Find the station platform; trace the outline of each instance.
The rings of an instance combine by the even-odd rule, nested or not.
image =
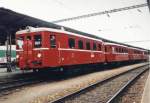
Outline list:
[[[143,93],[141,103],[150,103],[150,72],[146,82]]]
[[[12,72],[7,72],[7,68],[0,68],[0,78],[4,76],[7,77],[12,75],[21,74],[22,72],[18,70],[12,70]]]
[[[13,69],[12,72],[7,72],[7,68],[0,68],[0,78],[7,77],[11,77],[11,76],[25,74],[33,72],[31,71],[33,70],[29,71],[22,71],[17,68],[18,69]]]

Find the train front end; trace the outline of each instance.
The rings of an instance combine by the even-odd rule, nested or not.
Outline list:
[[[42,41],[43,36],[43,32],[41,31],[39,31],[39,32],[28,29],[24,30],[22,30],[17,32],[16,35],[16,59],[18,67],[22,70],[31,70],[31,69],[35,70],[39,69],[44,68],[44,58],[43,60],[44,56],[45,50],[48,50],[48,48],[44,48],[43,39]]]

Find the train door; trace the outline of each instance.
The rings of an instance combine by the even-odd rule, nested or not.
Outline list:
[[[25,66],[27,69],[31,63],[33,54],[33,45],[32,41],[31,36],[27,36],[25,42],[24,41],[23,55]]]
[[[50,34],[49,39],[50,45],[50,49],[49,53],[50,51],[49,56],[50,58],[48,62],[49,62],[51,66],[57,66],[59,61],[58,62],[58,57],[59,51],[58,50],[57,43],[58,43],[58,46],[60,46],[60,42],[58,42],[56,42],[57,38],[58,37],[54,34]]]
[[[23,57],[24,53],[23,52],[24,40],[24,36],[18,36],[16,39],[16,52],[17,50],[16,54],[17,52],[16,59],[18,63],[17,63],[20,68],[25,68],[23,67],[24,65],[24,61]]]

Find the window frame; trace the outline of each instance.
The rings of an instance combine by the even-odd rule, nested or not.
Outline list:
[[[17,48],[18,49],[23,49],[24,41],[25,40],[25,36],[21,35],[22,36],[18,36],[16,40]],[[21,43],[23,43],[21,45],[17,42],[22,41]],[[21,47],[20,48],[20,46],[21,46]]]
[[[89,41],[87,41],[86,44],[86,50],[91,50],[91,46]]]
[[[75,48],[75,39],[74,38],[70,38],[68,39],[68,46],[69,48]],[[71,42],[72,42],[72,41],[69,40],[73,40],[73,44]],[[71,43],[71,44],[70,43]]]
[[[78,49],[84,49],[83,44],[83,40],[78,40]]]
[[[94,42],[93,43],[93,50],[97,51],[95,50],[97,50],[97,45],[96,44],[98,43]]]
[[[41,34],[37,34],[33,36],[34,42],[34,48],[41,48],[42,46],[42,35]],[[40,36],[40,43],[39,41],[38,39],[39,44],[36,44],[37,39],[36,41],[35,39],[35,36]]]
[[[56,48],[57,47],[56,40],[56,35],[54,34],[50,34],[49,38],[50,48]],[[52,37],[54,37],[53,41],[52,42]]]
[[[101,51],[102,51],[102,44],[98,43],[98,50]]]

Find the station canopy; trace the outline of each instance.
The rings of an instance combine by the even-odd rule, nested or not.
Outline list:
[[[15,35],[16,31],[21,30],[19,29],[24,29],[28,26],[37,27],[47,27],[57,29],[61,29],[63,27],[65,31],[76,33],[81,35],[85,35],[91,37],[99,39],[101,39],[106,42],[116,43],[119,44],[128,46],[136,48],[142,49],[142,48],[137,47],[121,43],[120,43],[113,41],[98,37],[94,35],[86,33],[73,29],[59,25],[55,24],[45,21],[32,17],[22,14],[16,12],[5,8],[0,8],[0,45],[4,45],[7,37],[9,35],[11,35],[12,39],[12,44],[15,44]]]

